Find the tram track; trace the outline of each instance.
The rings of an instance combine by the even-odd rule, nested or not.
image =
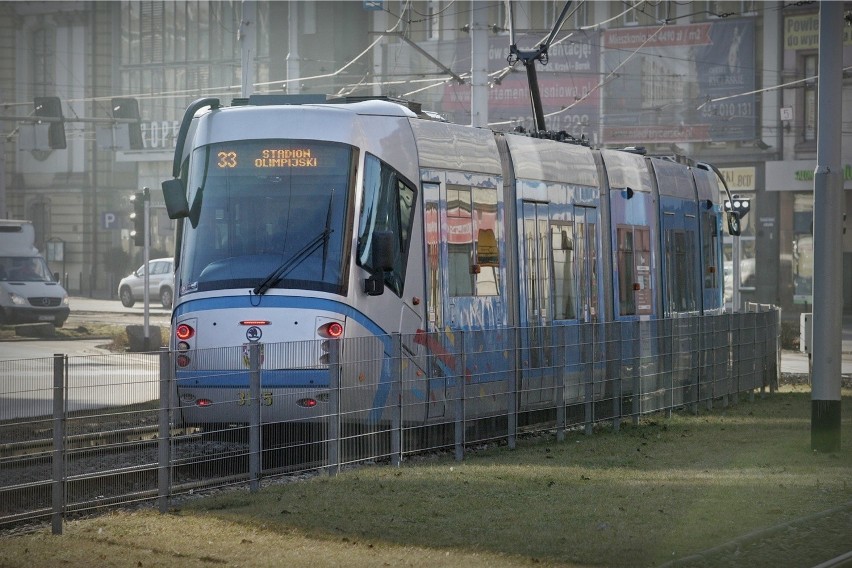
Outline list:
[[[157,498],[160,471],[158,429],[155,424],[136,427],[106,430],[68,436],[64,441],[63,486],[66,513],[121,506]],[[169,453],[169,493],[171,497],[246,482],[250,477],[250,447],[245,433],[238,428],[206,433],[196,428],[174,428],[170,430]],[[54,440],[43,435],[34,439],[3,443],[0,449],[0,527],[48,515],[54,489]],[[324,465],[325,444],[301,440],[277,440],[278,446],[273,445],[263,451],[260,474],[264,477],[285,476],[317,469]]]
[[[65,451],[87,448],[106,447],[125,444],[130,442],[152,440],[158,437],[159,430],[157,426],[144,426],[125,430],[77,434],[66,437],[63,443]],[[16,442],[9,442],[0,444],[0,460],[5,460],[11,458],[39,455],[54,451],[55,445],[53,438],[42,438],[40,439]],[[171,431],[173,436],[184,435],[188,432],[184,429],[176,429]]]

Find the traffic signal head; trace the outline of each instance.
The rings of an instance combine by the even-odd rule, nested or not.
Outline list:
[[[725,211],[737,213],[739,218],[742,219],[750,210],[750,200],[746,198],[742,198],[738,195],[734,195],[731,200],[725,200],[724,207]]]
[[[131,232],[131,236],[133,237],[135,246],[144,246],[145,242],[144,238],[145,236],[144,218],[145,196],[144,192],[136,192],[131,198],[133,206],[133,213],[131,213],[131,219],[133,222],[133,229]]]
[[[34,103],[35,109],[34,113],[35,117],[58,118],[59,121],[49,123],[48,136],[48,144],[51,149],[66,149],[67,145],[66,143],[64,119],[62,112],[62,106],[59,97],[34,97]]]
[[[124,97],[111,98],[113,118],[117,118],[135,120],[135,122],[128,123],[130,149],[136,150],[143,149],[143,143],[142,139],[139,108],[137,99]]]

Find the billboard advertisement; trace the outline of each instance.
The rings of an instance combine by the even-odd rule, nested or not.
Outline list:
[[[752,140],[756,138],[756,117],[755,94],[743,94],[755,90],[755,32],[753,19],[727,19],[696,24],[618,28],[603,32],[603,73],[607,75],[603,91],[602,142],[611,145]]]
[[[555,131],[563,130],[576,137],[585,136],[596,143],[600,116],[600,91],[596,87],[599,81],[600,32],[574,32],[568,39],[557,37],[549,49],[547,66],[536,62],[536,68],[543,109],[546,116],[547,129]],[[519,62],[510,71],[507,60],[510,50],[509,35],[498,35],[489,38],[489,125],[496,130],[513,130],[517,125],[532,130],[534,123],[526,70]],[[470,123],[470,84],[449,83],[445,85],[440,104],[441,111],[458,123]],[[456,41],[454,69],[470,69],[471,48],[469,38]],[[516,44],[521,49],[532,49],[543,37],[521,34],[516,37]]]

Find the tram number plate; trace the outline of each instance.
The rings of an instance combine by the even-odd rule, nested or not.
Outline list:
[[[241,391],[238,394],[238,406],[245,406],[251,403],[251,395],[249,392]],[[261,394],[260,401],[262,406],[272,406],[273,401],[273,397],[272,392],[265,392]]]

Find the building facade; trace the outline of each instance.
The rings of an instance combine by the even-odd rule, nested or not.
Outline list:
[[[152,257],[173,254],[173,226],[160,202],[159,182],[170,177],[176,133],[186,105],[199,97],[219,96],[224,104],[249,92],[346,96],[391,96],[413,100],[457,123],[489,124],[494,129],[534,128],[524,66],[510,63],[510,29],[520,49],[531,48],[549,33],[566,4],[552,0],[520,1],[509,3],[481,1],[283,2],[122,0],[113,2],[0,2],[0,95],[4,132],[0,146],[0,216],[34,220],[48,261],[73,293],[103,297],[114,295],[117,282],[142,256],[130,238],[130,196],[144,187],[152,188]],[[799,6],[773,2],[697,1],[689,2],[574,2],[549,50],[547,65],[537,67],[547,129],[564,131],[602,147],[645,146],[651,154],[682,154],[719,165],[733,192],[752,201],[743,237],[727,241],[730,300],[779,304],[788,317],[810,309],[812,277],[813,170],[816,164],[818,36],[818,3]],[[66,148],[44,148],[30,120],[37,97],[59,97],[65,122]],[[135,98],[140,111],[139,142],[128,147],[114,118],[115,97]],[[843,235],[845,306],[852,310],[852,234]],[[847,214],[852,208],[852,167],[844,190]],[[852,90],[844,82],[842,109],[851,108]],[[847,61],[852,52],[849,26],[842,48]],[[843,163],[852,164],[852,154],[844,134]]]

